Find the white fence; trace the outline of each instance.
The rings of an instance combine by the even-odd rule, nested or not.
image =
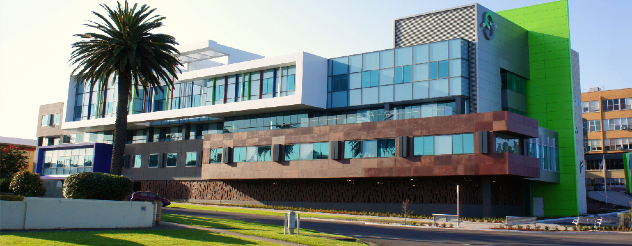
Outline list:
[[[156,209],[154,204],[147,202],[113,201],[57,198],[25,198],[25,201],[0,201],[0,229],[5,230],[40,229],[61,229],[84,228],[132,228],[151,227],[154,222]]]

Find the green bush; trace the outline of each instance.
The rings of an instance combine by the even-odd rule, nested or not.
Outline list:
[[[10,178],[0,178],[0,192],[11,192],[10,187],[9,189],[11,180]]]
[[[24,196],[12,195],[0,195],[0,200],[11,201],[22,201],[24,200]]]
[[[44,196],[46,192],[43,182],[38,174],[33,173],[25,171],[21,171],[14,174],[10,184],[10,189],[17,195],[29,197],[37,197]]]
[[[96,172],[86,172],[73,174],[66,178],[64,183],[63,192],[64,197],[68,198],[81,199],[117,200],[125,200],[133,191],[133,181],[128,177]]]

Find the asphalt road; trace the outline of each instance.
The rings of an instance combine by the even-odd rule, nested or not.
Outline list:
[[[416,228],[392,226],[374,225],[351,222],[325,221],[321,220],[301,219],[301,227],[327,233],[335,233],[355,237],[379,245],[437,245],[441,244],[458,245],[632,245],[632,234],[628,233],[552,233],[477,231],[469,230],[453,229]],[[203,217],[240,220],[250,222],[254,222],[283,225],[283,217],[255,215],[186,209],[163,208],[162,212],[168,214],[178,214]]]

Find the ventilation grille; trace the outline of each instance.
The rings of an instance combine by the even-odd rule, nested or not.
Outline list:
[[[403,47],[451,39],[461,38],[475,43],[476,31],[476,21],[475,6],[471,5],[464,7],[446,10],[408,18],[404,19],[395,20],[395,48]]]

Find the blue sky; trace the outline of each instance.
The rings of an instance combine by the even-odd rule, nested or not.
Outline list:
[[[269,57],[303,51],[325,57],[335,57],[383,49],[392,48],[392,22],[395,18],[472,3],[470,0],[426,0],[354,1],[332,0],[306,1],[170,1],[159,0],[145,2],[157,9],[156,13],[166,17],[165,25],[158,31],[174,35],[179,43],[184,44],[212,39],[219,43]],[[71,51],[70,44],[78,39],[71,35],[88,31],[82,24],[87,20],[97,20],[91,11],[103,12],[98,4],[105,3],[113,7],[116,2],[110,0],[90,1],[22,1],[0,0],[0,136],[35,139],[39,105],[67,101],[68,79],[71,70],[67,62]],[[602,78],[607,89],[632,87],[632,81],[625,71],[630,69],[630,62],[626,62],[632,55],[632,50],[627,43],[632,39],[630,31],[632,1],[626,0],[570,0],[571,47],[580,53],[582,90],[602,85]],[[518,1],[496,0],[482,0],[477,3],[496,11],[549,2],[548,0],[526,0]]]

